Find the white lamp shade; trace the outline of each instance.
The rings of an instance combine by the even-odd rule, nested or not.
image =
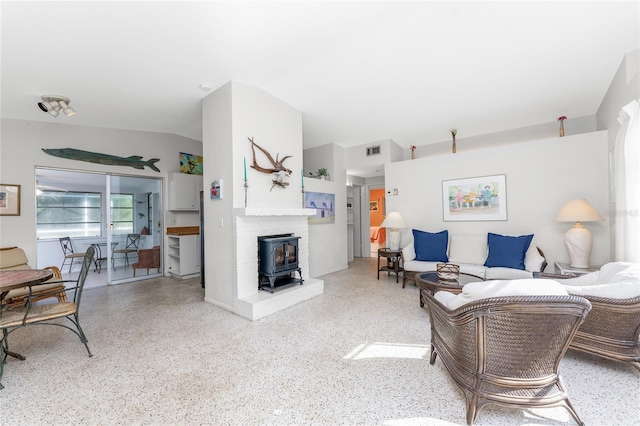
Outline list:
[[[406,228],[407,226],[406,222],[403,219],[399,212],[390,212],[386,217],[380,226],[384,228]]]
[[[386,217],[380,226],[380,227],[389,229],[388,235],[389,241],[389,248],[392,250],[399,250],[400,246],[400,233],[397,228],[406,228],[407,226],[401,215],[397,212],[390,212]]]
[[[575,199],[569,201],[563,206],[554,219],[555,221],[564,222],[580,222],[603,221],[604,219],[591,205],[586,199]]]

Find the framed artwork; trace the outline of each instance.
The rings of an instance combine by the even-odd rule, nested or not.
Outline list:
[[[204,157],[181,152],[179,153],[180,159],[180,171],[181,173],[197,175],[203,175],[203,158]]]
[[[20,185],[4,184],[0,184],[0,216],[20,216]]]
[[[443,207],[443,221],[507,221],[506,179],[506,175],[495,175],[451,180],[443,180],[442,185]]]
[[[211,185],[210,196],[212,200],[221,199],[222,199],[222,179],[217,179],[212,181]]]
[[[305,208],[312,208],[316,209],[316,215],[307,217],[309,225],[326,224],[335,222],[335,194],[314,192],[304,192],[305,200]]]
[[[377,211],[379,210],[379,206],[378,201],[370,201],[370,211]]]

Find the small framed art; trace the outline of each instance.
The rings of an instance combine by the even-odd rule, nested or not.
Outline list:
[[[6,184],[0,184],[0,216],[20,216],[20,185]]]

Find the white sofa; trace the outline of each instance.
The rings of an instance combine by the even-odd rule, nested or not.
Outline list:
[[[448,240],[447,251],[448,263],[453,263],[460,266],[460,272],[477,276],[485,280],[533,278],[533,272],[542,272],[547,264],[544,255],[532,241],[529,245],[524,256],[524,270],[511,267],[485,266],[489,252],[488,235],[451,235]],[[416,252],[413,240],[403,247],[403,288],[406,284],[406,281],[415,280],[415,275],[422,272],[435,271],[437,263],[446,263],[442,260],[436,261],[416,260]]]

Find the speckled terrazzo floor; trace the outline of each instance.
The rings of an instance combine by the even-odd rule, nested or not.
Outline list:
[[[253,323],[202,301],[204,293],[197,279],[185,281],[167,278],[86,290],[83,301],[82,322],[94,355],[91,359],[75,335],[59,327],[32,327],[16,331],[10,338],[11,348],[28,357],[23,363],[10,357],[5,365],[4,390],[0,391],[0,425],[140,424],[299,425],[465,425],[465,400],[439,360],[432,366],[428,362],[429,314],[418,306],[418,290],[412,283],[404,289],[387,275],[376,281],[375,259],[356,259],[347,270],[325,276],[325,294]],[[640,374],[630,366],[570,351],[563,360],[560,369],[574,406],[587,425],[637,425],[640,418]],[[476,425],[575,425],[563,408],[525,410],[488,405],[480,413]]]

